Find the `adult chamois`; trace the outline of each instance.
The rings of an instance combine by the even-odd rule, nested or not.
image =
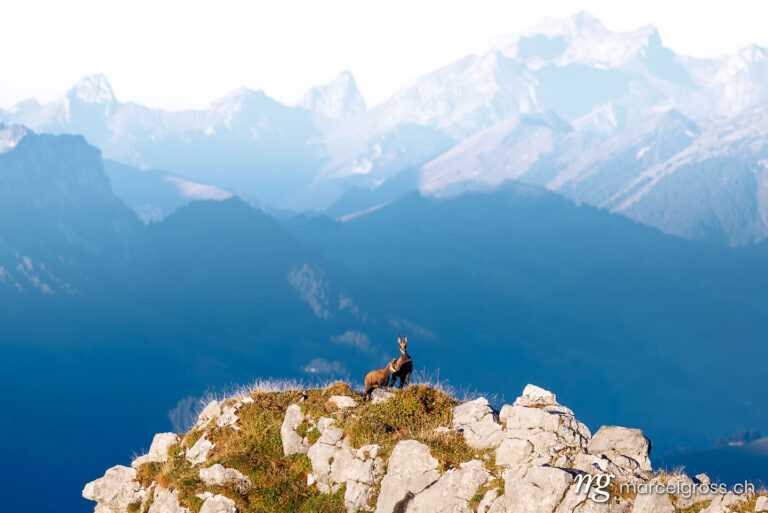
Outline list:
[[[395,364],[398,359],[392,359],[385,368],[369,372],[365,377],[365,387],[364,400],[370,398],[371,394],[374,389],[388,387],[390,377],[391,373],[396,372]]]
[[[399,388],[402,389],[404,385],[407,387],[411,373],[413,369],[413,361],[406,349],[407,345],[407,338],[404,334],[402,337],[398,336],[398,342],[401,353],[401,357],[395,361],[395,371],[391,374],[390,379],[389,387],[393,387],[398,379],[400,380]]]

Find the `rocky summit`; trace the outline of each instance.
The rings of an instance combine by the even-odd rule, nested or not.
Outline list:
[[[370,402],[342,382],[323,389],[274,392],[255,391],[245,396],[210,402],[200,414],[194,427],[186,434],[161,433],[155,436],[147,453],[135,459],[131,467],[117,465],[84,487],[82,496],[96,502],[95,513],[359,512],[392,513],[600,513],[727,513],[768,511],[768,492],[747,487],[727,489],[703,474],[694,477],[653,468],[651,457],[652,442],[638,429],[603,425],[593,434],[553,393],[530,384],[514,402],[496,411],[483,396],[463,403],[429,386],[417,385],[392,393],[380,393]]]

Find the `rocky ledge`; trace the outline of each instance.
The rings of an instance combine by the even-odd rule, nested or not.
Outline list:
[[[147,454],[135,459],[131,467],[115,466],[83,489],[83,497],[97,502],[95,513],[216,513],[297,511],[403,513],[593,513],[724,513],[768,511],[768,495],[750,490],[726,490],[702,474],[694,477],[654,470],[650,459],[651,443],[639,429],[603,425],[594,435],[550,392],[530,384],[514,402],[495,411],[483,397],[462,404],[429,387],[415,386],[394,393],[378,390],[368,403],[345,385],[339,383],[325,390],[262,392],[207,405],[194,428],[185,435],[166,433],[156,435]]]

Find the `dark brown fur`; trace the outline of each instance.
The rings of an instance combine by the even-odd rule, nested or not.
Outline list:
[[[365,377],[365,388],[364,399],[369,397],[374,389],[379,388],[388,387],[391,373],[395,371],[395,363],[398,359],[392,359],[385,368],[369,372]]]
[[[413,361],[406,349],[407,343],[407,337],[403,336],[404,337],[398,337],[398,342],[400,347],[401,355],[402,356],[395,361],[395,372],[391,373],[389,387],[393,387],[399,378],[400,382],[399,389],[401,389],[408,386],[410,376],[413,369]]]

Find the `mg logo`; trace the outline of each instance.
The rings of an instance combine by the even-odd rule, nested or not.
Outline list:
[[[593,502],[600,503],[605,503],[611,497],[607,490],[610,486],[612,481],[616,476],[613,474],[601,474],[597,475],[585,474],[581,474],[576,477],[576,487],[575,491],[577,494],[582,492],[582,487],[585,493]]]

